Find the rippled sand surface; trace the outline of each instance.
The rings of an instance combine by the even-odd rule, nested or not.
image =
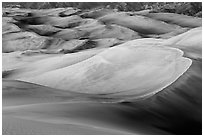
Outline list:
[[[108,135],[118,135],[141,134],[145,135],[156,134],[201,134],[202,121],[202,32],[201,19],[176,14],[152,13],[145,11],[130,13],[111,11],[113,10],[81,11],[70,8],[58,8],[60,9],[39,10],[3,9],[3,13],[6,12],[2,18],[3,25],[2,42],[3,49],[2,58],[2,102],[3,106],[2,111],[3,116],[2,123],[2,131],[4,135]]]

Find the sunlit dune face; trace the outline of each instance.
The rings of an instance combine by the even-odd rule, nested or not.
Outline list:
[[[170,38],[163,42],[163,45],[173,47],[179,48],[179,49],[183,50],[187,57],[197,59],[201,59],[202,57],[202,27],[199,27],[192,29],[186,32],[174,37]]]
[[[147,95],[152,94],[164,88],[169,85],[173,82],[180,76],[189,68],[191,64],[191,60],[187,58],[182,57],[183,53],[181,50],[173,48],[158,46],[126,46],[122,47],[114,47],[106,50],[93,57],[79,63],[66,67],[45,73],[41,75],[31,78],[19,79],[30,82],[65,90],[71,89],[72,91],[85,93],[98,94],[116,93],[125,95],[130,94],[138,95],[140,97]]]
[[[114,13],[103,16],[99,18],[100,21],[111,24],[117,24],[131,29],[140,33],[147,34],[162,34],[170,32],[180,28],[179,26],[165,23],[166,22],[156,20],[143,16],[136,15],[132,16],[126,15],[128,14],[121,12],[123,13]]]

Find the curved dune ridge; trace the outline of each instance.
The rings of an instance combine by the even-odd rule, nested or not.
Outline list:
[[[203,58],[202,57],[202,27],[198,27],[193,29],[192,29],[184,33],[178,35],[174,37],[170,38],[163,43],[163,45],[178,48],[186,52],[190,58],[199,59]]]
[[[80,97],[78,102],[67,102],[74,98],[74,94],[66,94],[69,92],[61,91],[28,83],[8,80],[7,82],[3,81],[3,134],[173,134],[192,134],[199,133],[200,124],[199,122],[202,117],[201,111],[202,105],[198,105],[202,96],[200,91],[202,82],[200,82],[201,78],[200,71],[201,73],[201,63],[198,61],[193,61],[192,66],[188,69],[186,73],[168,88],[164,89],[155,96],[144,100],[137,100],[127,103],[102,103],[98,102],[92,103],[79,102],[86,96],[77,96]],[[64,101],[66,103],[55,103],[56,101],[60,102]],[[95,98],[89,98],[88,102]]]
[[[116,93],[123,94],[129,94],[125,92],[128,92],[140,96],[153,93],[164,88],[173,82],[188,69],[191,64],[191,60],[183,57],[182,58],[183,52],[177,49],[165,47],[157,46],[146,46],[148,47],[141,46],[131,47],[114,47],[106,50],[86,60],[76,64],[70,66],[44,73],[40,75],[28,78],[20,78],[17,80],[21,80],[51,87],[64,90],[70,89],[76,92],[82,92],[96,94]]]
[[[107,23],[113,24],[117,24],[131,29],[141,33],[148,34],[162,34],[170,32],[180,28],[179,26],[166,23],[161,21],[155,20],[151,18],[146,17],[137,15],[133,16],[130,16],[125,13],[112,13],[114,14],[109,14],[104,16],[98,19],[101,21]]]
[[[202,19],[200,18],[193,18],[188,16],[182,15],[171,13],[149,13],[144,16],[150,17],[154,19],[160,20],[163,21],[170,23],[179,25],[183,27],[190,27],[194,28],[197,27],[201,27],[202,25]]]
[[[3,79],[2,84],[2,133],[5,135],[58,135],[93,134],[103,135],[154,134],[202,134],[202,23],[202,18],[188,16],[171,13],[154,13],[150,10],[139,11],[135,12],[123,12],[110,9],[102,9],[82,10],[70,7],[68,8],[59,8],[43,10],[10,8],[3,8],[2,27],[2,75]]]

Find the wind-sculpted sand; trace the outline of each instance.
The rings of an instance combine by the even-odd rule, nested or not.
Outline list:
[[[198,18],[182,15],[162,13],[151,13],[150,11],[128,12],[119,12],[108,9],[102,9],[86,11],[72,8],[60,8],[43,10],[19,9],[3,9],[2,38],[2,102],[3,106],[2,111],[3,117],[2,122],[2,131],[4,135],[23,135],[27,134],[32,135],[68,135],[87,134],[108,135],[151,134],[201,134],[202,126],[202,33],[201,18]]]
[[[202,25],[202,19],[200,18],[195,18],[183,15],[170,13],[149,13],[145,16],[150,17],[151,17],[151,18],[163,21],[174,24],[176,24],[183,27],[193,27],[191,28],[197,27],[201,27]]]
[[[44,73],[39,75],[35,74],[35,76],[31,77],[18,78],[18,80],[26,81],[55,88],[64,90],[69,89],[76,92],[82,92],[96,94],[114,93],[125,94],[129,94],[120,92],[135,92],[131,94],[138,94],[138,96],[143,96],[157,91],[154,90],[159,90],[165,87],[170,84],[186,71],[191,64],[191,60],[186,58],[182,58],[182,51],[175,49],[160,47],[149,47],[137,46],[135,47],[114,47],[106,50],[88,59],[76,64],[67,67],[59,68],[55,70],[49,71],[48,70]]]

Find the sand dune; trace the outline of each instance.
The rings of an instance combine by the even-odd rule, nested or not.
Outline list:
[[[190,28],[201,27],[202,25],[202,20],[201,18],[193,17],[195,18],[188,16],[179,14],[169,13],[149,13],[147,14],[146,15],[146,16],[151,18],[167,22],[167,23],[176,24],[183,27],[192,27]]]
[[[104,25],[99,25],[95,27],[80,26],[82,27],[78,28],[77,27],[72,29],[65,29],[55,34],[54,37],[61,38],[62,38],[66,40],[74,39],[85,38],[95,39],[110,38],[117,38],[123,40],[129,40],[139,38],[141,38],[136,31],[135,33],[134,31],[124,27],[116,25],[108,25],[110,26]]]
[[[9,23],[4,23],[3,21],[2,28],[2,34],[14,32],[18,32],[22,30],[17,26],[13,24]]]
[[[46,58],[56,56],[54,55],[44,54],[40,54],[32,56],[27,56],[23,54],[21,53],[23,52],[18,51],[17,52],[7,53],[3,53],[2,58],[2,63],[3,65],[2,70],[5,71],[9,70],[18,69],[18,68],[27,66],[29,63],[39,60],[44,59]]]
[[[199,75],[201,71],[201,62],[194,60],[192,65],[188,71],[178,79],[175,83],[171,85],[152,97],[142,100],[137,100],[125,103],[99,103],[98,101],[94,103],[87,103],[91,100],[96,100],[93,97],[86,101],[86,103],[78,101],[78,103],[74,102],[74,93],[70,94],[66,92],[27,83],[14,81],[5,81],[4,83],[5,89],[3,93],[3,134],[170,134],[167,132],[178,134],[187,133],[195,133],[197,132],[196,128],[200,127],[199,122],[202,116],[201,113],[201,75]],[[70,103],[66,103],[67,99],[59,99],[65,97],[72,95],[72,100],[68,99]],[[107,98],[115,96],[108,94]],[[78,97],[84,98],[86,97],[78,95]],[[166,128],[162,131],[163,126]],[[13,88],[5,88],[13,86]],[[130,96],[134,100],[133,95]],[[83,126],[84,130],[80,130]],[[176,124],[173,129],[172,126]]]
[[[39,58],[43,56],[41,55],[37,55],[36,58],[39,57],[38,60],[34,60],[34,58],[28,56],[27,59],[27,61],[28,60],[26,65],[24,65],[17,67],[18,71],[19,72],[13,74],[10,76],[8,77],[11,79],[15,79],[21,77],[32,77],[38,75],[40,75],[48,71],[50,71],[60,69],[80,62],[94,56],[95,55],[100,52],[104,50],[103,49],[99,50],[92,50],[84,52],[74,53],[75,54],[57,55],[53,56],[51,55],[47,55],[47,57],[41,58]],[[11,66],[8,68],[12,69],[16,69],[16,65],[15,66]],[[22,61],[20,60],[19,62],[22,63],[23,59]],[[20,56],[24,59],[26,59],[22,56]],[[6,66],[7,61],[4,65]],[[8,64],[10,64],[9,61]],[[41,65],[40,67],[38,66]],[[18,60],[16,61],[18,62]],[[12,62],[14,62],[13,60]]]
[[[29,9],[7,8],[3,9],[2,26],[2,102],[2,135],[85,135],[124,135],[143,134],[147,135],[170,134],[176,134],[189,135],[202,134],[202,39],[202,29],[201,22],[202,18],[197,18],[169,13],[152,13],[153,10],[121,12],[115,10],[105,9],[84,10],[68,7],[70,8],[60,8],[41,10]]]
[[[48,36],[58,32],[62,29],[58,28],[57,28],[50,25],[30,25],[26,26],[26,29],[34,32],[40,35],[44,36]]]
[[[189,54],[186,56],[196,59],[201,59],[202,57],[202,29],[203,28],[199,27],[190,30],[177,36],[171,38],[164,42],[164,46],[165,45],[178,48],[182,50],[187,54]]]
[[[156,20],[146,17],[137,15],[133,16],[130,16],[124,13],[112,13],[114,14],[109,14],[104,16],[98,19],[101,21],[110,24],[115,24],[123,26],[131,29],[136,31],[137,32],[147,34],[162,34],[167,33],[173,31],[177,29],[180,29],[179,26],[168,24],[164,22]]]
[[[3,43],[2,51],[5,52],[23,51],[28,50],[32,50],[41,49],[52,46],[52,45],[56,45],[63,41],[62,39],[52,38],[40,36],[35,33],[31,32],[19,32],[15,33],[9,33],[5,34],[1,37],[3,37],[2,43]]]
[[[114,13],[114,11],[109,9],[100,9],[96,10],[90,11],[80,14],[81,17],[86,18],[95,18],[93,19],[98,18],[104,16],[111,13]]]
[[[160,90],[170,84],[174,81],[190,66],[191,62],[190,60],[182,57],[182,52],[178,50],[165,47],[158,47],[160,46],[152,47],[137,46],[135,47],[115,47],[108,49],[89,59],[77,64],[55,70],[33,77],[18,78],[18,80],[21,80],[39,84],[49,86],[54,88],[66,90],[67,89],[72,89],[72,91],[86,93],[99,94],[112,93],[127,94],[124,92],[130,92],[133,90],[137,90],[138,97],[154,93]],[[125,83],[126,80],[129,83]],[[157,74],[154,73],[156,70]]]

